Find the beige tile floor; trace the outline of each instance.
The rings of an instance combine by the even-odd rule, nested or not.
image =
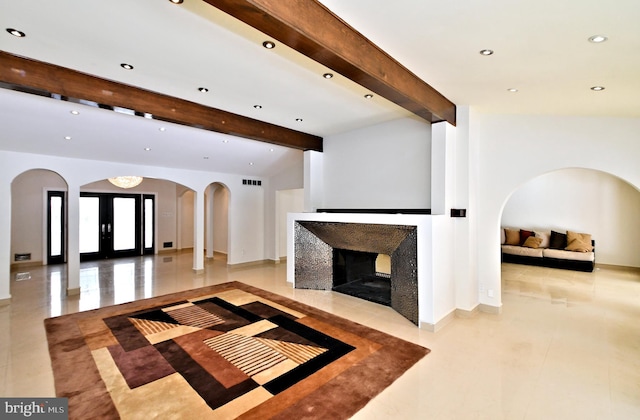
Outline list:
[[[55,395],[43,324],[43,318],[233,280],[241,281],[291,298],[428,347],[433,351],[373,400],[353,418],[362,419],[640,419],[640,272],[603,266],[592,274],[507,264],[503,265],[503,310],[501,315],[480,314],[470,319],[457,318],[437,333],[420,330],[389,308],[335,293],[292,289],[286,282],[286,264],[227,269],[224,260],[208,261],[203,275],[191,271],[192,254],[184,253],[82,264],[80,296],[65,298],[65,265],[24,269],[13,273],[11,282],[12,304],[0,308],[0,397],[43,397]],[[29,279],[17,281],[18,274]]]

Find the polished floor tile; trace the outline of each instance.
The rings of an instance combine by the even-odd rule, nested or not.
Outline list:
[[[45,397],[55,394],[43,323],[44,318],[230,281],[240,281],[293,299],[430,348],[432,352],[373,400],[353,418],[362,419],[640,419],[640,271],[603,266],[590,273],[506,264],[502,268],[503,306],[501,315],[480,313],[471,318],[456,318],[436,334],[421,330],[389,308],[337,293],[294,289],[286,281],[286,264],[268,264],[229,269],[223,259],[207,261],[204,273],[193,273],[190,252],[86,263],[81,264],[81,292],[79,296],[66,297],[66,265],[22,269],[11,274],[12,304],[0,308],[0,396]]]

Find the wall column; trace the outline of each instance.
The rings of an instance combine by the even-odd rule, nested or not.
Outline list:
[[[204,190],[201,192],[194,192],[195,197],[194,210],[194,237],[193,260],[193,270],[198,273],[204,271],[204,210],[205,204],[204,195]]]
[[[67,293],[68,296],[75,295],[79,295],[81,291],[79,282],[80,276],[80,272],[79,228],[80,218],[79,213],[80,191],[79,185],[68,182],[67,201]]]
[[[11,295],[10,296],[11,260],[11,197],[11,180],[5,179],[0,185],[0,230],[6,234],[0,235],[0,306],[10,303]]]

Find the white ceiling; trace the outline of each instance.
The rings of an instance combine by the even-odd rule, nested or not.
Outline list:
[[[321,76],[329,70],[280,44],[270,51],[260,45],[268,38],[200,0],[187,0],[180,6],[165,0],[19,0],[0,0],[0,50],[158,92],[316,135],[324,136],[412,114],[379,97],[365,101],[366,89],[338,75],[329,81]],[[640,1],[548,0],[527,1],[495,0],[435,1],[427,0],[321,0],[327,7],[456,104],[472,106],[485,113],[505,113],[640,117]],[[300,151],[81,105],[0,89],[0,149],[261,176],[268,176],[300,159]],[[610,39],[601,45],[588,42],[589,36],[603,33]],[[24,39],[12,36],[3,29],[12,27],[28,34]],[[492,56],[481,56],[478,51],[487,48],[496,51]],[[128,62],[136,68],[127,72],[119,64]],[[590,86],[605,86],[605,91],[593,92]],[[200,86],[209,88],[208,94],[197,91]],[[72,116],[72,108],[81,112]]]

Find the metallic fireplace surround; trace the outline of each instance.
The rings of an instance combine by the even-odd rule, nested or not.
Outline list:
[[[418,297],[417,230],[417,226],[311,221],[295,221],[294,230],[295,254],[295,287],[300,289],[331,290],[333,285],[333,248],[390,255],[391,259],[391,307],[415,324],[419,326]]]

